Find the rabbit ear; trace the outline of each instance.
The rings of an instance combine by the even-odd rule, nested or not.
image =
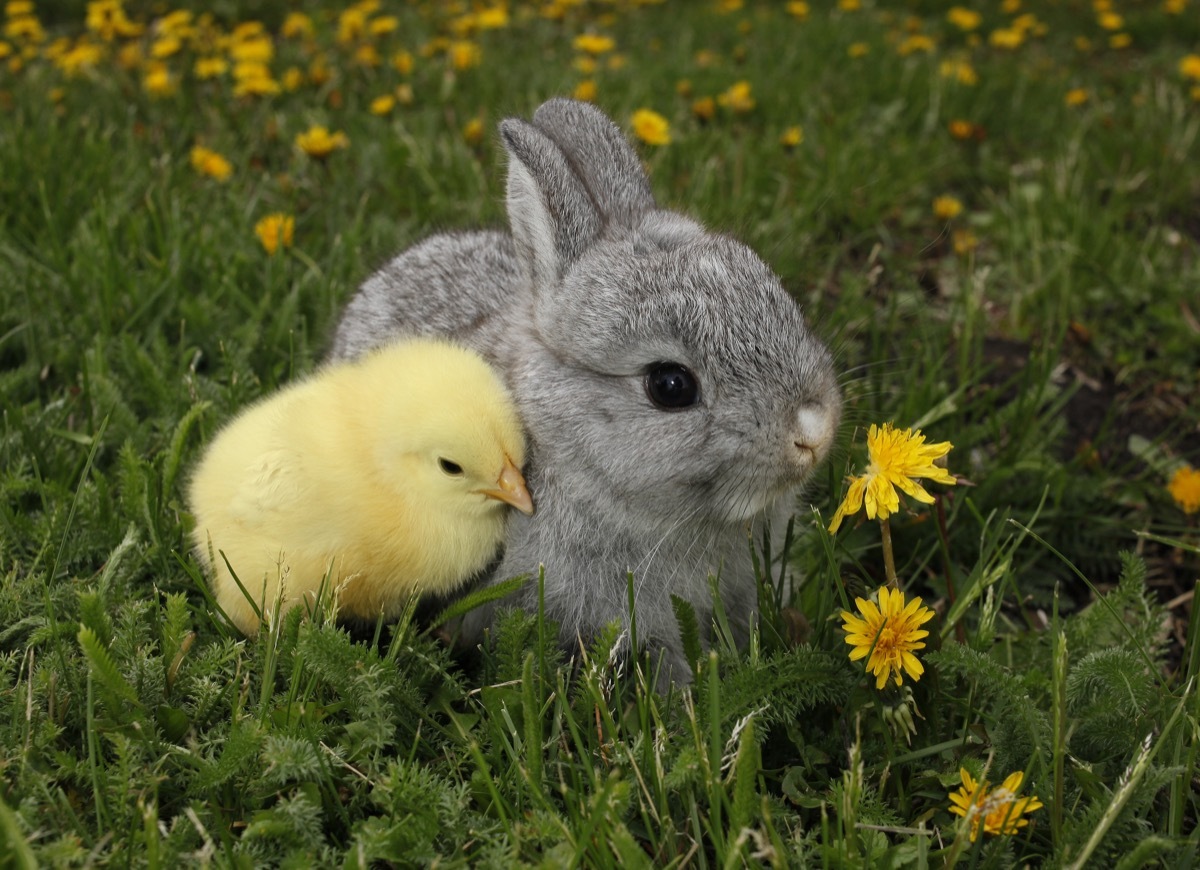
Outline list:
[[[534,114],[533,124],[554,141],[562,151],[605,218],[623,223],[632,223],[631,219],[657,207],[649,183],[638,156],[617,126],[602,112],[590,103],[556,97],[542,104]]]
[[[558,146],[535,127],[517,119],[505,119],[498,128],[510,156],[507,191],[507,205],[513,236],[531,270],[535,288],[551,286],[597,236],[602,226],[601,217],[583,184]]]

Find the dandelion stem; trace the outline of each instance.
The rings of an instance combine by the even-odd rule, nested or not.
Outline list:
[[[888,518],[882,518],[880,522],[882,545],[887,583],[888,587],[894,590],[898,589],[898,580],[895,567],[890,524]]]

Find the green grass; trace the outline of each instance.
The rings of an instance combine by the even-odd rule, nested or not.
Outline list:
[[[449,3],[394,3],[398,30],[374,40],[385,63],[365,68],[336,39],[337,9],[313,7],[314,43],[278,37],[286,3],[218,3],[220,28],[260,19],[274,38],[276,77],[324,52],[333,77],[267,98],[233,98],[231,80],[194,81],[192,47],[164,61],[182,84],[167,97],[145,93],[142,67],[122,68],[111,48],[92,70],[70,78],[53,62],[55,39],[84,33],[84,3],[37,9],[48,35],[23,61],[20,38],[0,34],[0,191],[0,865],[349,865],[824,866],[1191,866],[1197,861],[1197,649],[1188,594],[1200,569],[1200,532],[1165,489],[1180,462],[1200,465],[1200,161],[1200,99],[1179,64],[1200,46],[1195,0],[1177,15],[1158,3],[1115,3],[1131,46],[1112,49],[1088,2],[1032,3],[1012,14],[989,2],[976,40],[947,22],[943,3],[876,3],[854,12],[816,1],[803,22],[775,3],[747,1],[737,12],[702,3],[583,2],[551,21],[543,3],[511,3],[507,26],[476,33],[481,65],[456,71],[430,40],[454,33]],[[653,693],[653,662],[614,656],[615,630],[568,660],[539,614],[510,614],[481,651],[454,651],[413,615],[361,637],[299,611],[253,642],[218,619],[187,541],[183,484],[203,444],[240,408],[319,362],[342,305],[374,267],[409,243],[440,229],[503,224],[504,168],[493,125],[581,82],[570,39],[587,30],[612,36],[623,64],[597,59],[597,103],[624,125],[635,108],[651,107],[671,121],[672,144],[640,147],[660,200],[751,243],[781,274],[839,358],[849,402],[840,450],[797,511],[787,569],[797,593],[784,601],[782,569],[763,579],[761,623],[749,649],[734,648],[717,618],[710,654],[701,653],[694,613],[678,612],[697,665],[694,686]],[[851,522],[833,538],[824,531],[849,474],[865,468],[864,428],[888,420],[954,443],[948,466],[965,480],[890,521],[902,585],[935,607],[922,680],[880,693],[847,653],[839,612],[883,582],[878,526]],[[1017,770],[1043,805],[1015,835],[971,839],[949,808],[961,766],[995,784]],[[293,137],[316,122],[347,133],[352,145],[321,163],[296,152]],[[690,104],[749,80],[757,106],[700,121]],[[268,257],[252,227],[276,210],[296,216],[294,247]],[[1046,27],[1012,51],[991,46],[987,35],[1027,11]],[[195,143],[218,150],[234,167],[224,183],[197,174],[187,156]],[[369,101],[407,83],[414,100],[379,118]],[[973,86],[942,75],[943,61],[966,60],[979,77]],[[957,197],[964,211],[947,222],[931,210],[936,196]],[[932,36],[933,52],[898,52],[910,31]],[[960,142],[947,131],[951,120],[969,121],[980,134]],[[415,55],[410,74],[386,62],[402,48]],[[470,144],[461,131],[475,117],[488,132]],[[805,140],[788,150],[778,136],[796,124]],[[129,3],[130,18],[149,24],[148,4]]]

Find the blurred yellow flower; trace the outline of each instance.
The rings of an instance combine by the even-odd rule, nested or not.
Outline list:
[[[590,102],[594,101],[597,93],[597,89],[596,82],[592,79],[584,79],[577,84],[573,92],[574,99]]]
[[[803,128],[798,125],[794,125],[786,128],[780,137],[780,143],[786,148],[795,148],[803,142],[804,138]]]
[[[5,42],[0,40],[0,60],[9,57],[13,51],[12,46]]]
[[[1164,0],[1163,7],[1163,11],[1168,14],[1179,15],[1184,11],[1189,0]]]
[[[482,49],[478,44],[470,41],[461,40],[453,42],[449,47],[448,54],[454,69],[462,71],[480,64],[482,56]]]
[[[394,91],[398,104],[406,106],[412,105],[415,100],[415,96],[412,85],[408,83],[402,83],[396,87]]]
[[[483,30],[500,29],[508,26],[509,22],[509,17],[507,8],[503,6],[495,6],[476,13],[475,18],[475,25],[478,29]]]
[[[989,44],[997,48],[1013,50],[1019,47],[1023,44],[1025,37],[1022,31],[1012,28],[1000,28],[991,32],[989,36]]]
[[[973,67],[969,62],[961,60],[944,60],[939,66],[939,74],[945,78],[951,78],[966,86],[975,86],[978,82],[978,75]]]
[[[359,46],[355,49],[354,56],[354,60],[356,64],[363,67],[372,68],[378,67],[382,64],[382,60],[378,50],[375,45],[368,43]]]
[[[45,33],[39,20],[31,15],[24,15],[17,17],[10,17],[4,27],[4,35],[11,40],[37,44],[45,41]]]
[[[170,95],[176,91],[176,83],[166,65],[161,62],[157,62],[148,66],[142,80],[143,89],[150,95],[158,97]]]
[[[868,43],[862,42],[856,42],[849,45],[847,49],[848,56],[852,58],[860,58],[866,56],[870,51],[870,47]]]
[[[963,31],[972,31],[978,28],[982,21],[982,16],[976,11],[959,6],[955,6],[949,10],[946,17],[949,22]]]
[[[1200,471],[1187,465],[1178,468],[1173,475],[1168,485],[1168,491],[1181,510],[1188,514],[1194,514],[1200,511]]]
[[[1196,54],[1187,54],[1179,63],[1178,70],[1183,77],[1195,80],[1200,81],[1200,55]]]
[[[716,112],[716,101],[710,96],[705,96],[694,100],[691,105],[691,110],[694,117],[703,122],[711,121]]]
[[[1080,88],[1074,88],[1067,92],[1064,99],[1066,105],[1071,107],[1080,106],[1087,103],[1090,98],[1090,94],[1086,89]]]
[[[1132,43],[1132,36],[1126,32],[1110,34],[1109,41],[1110,47],[1114,49],[1123,49],[1129,47]]]
[[[717,0],[717,12],[725,14],[741,10],[744,5],[744,0]]]
[[[623,54],[613,54],[606,60],[606,65],[609,70],[619,70],[625,67],[628,61],[626,56]]]
[[[981,829],[991,835],[1012,835],[1029,822],[1023,816],[1044,807],[1036,796],[1017,797],[1023,778],[1023,772],[1018,771],[1008,776],[998,788],[989,791],[989,782],[976,782],[965,768],[960,768],[961,785],[957,791],[950,794],[950,813],[966,818],[969,824],[969,834],[971,842],[976,842]]]
[[[976,134],[976,127],[972,122],[960,119],[954,119],[949,122],[948,127],[949,132],[952,137],[958,140],[965,140],[973,138]]]
[[[1122,16],[1112,11],[1102,11],[1097,17],[1097,22],[1101,28],[1112,31],[1120,30],[1124,25],[1124,20]]]
[[[234,97],[251,96],[269,96],[279,93],[281,89],[279,84],[273,77],[269,68],[266,64],[255,61],[236,63],[232,72],[235,83],[233,93]]]
[[[77,44],[54,61],[56,66],[69,78],[78,75],[81,71],[93,69],[103,59],[104,50],[101,45],[89,42],[84,37]]]
[[[611,37],[588,33],[575,36],[572,44],[575,50],[593,55],[600,55],[612,51],[615,47],[615,42]]]
[[[463,128],[462,133],[464,139],[468,145],[474,146],[479,144],[483,139],[485,128],[482,118],[477,116],[471,119]]]
[[[254,232],[268,255],[274,255],[279,248],[289,248],[293,245],[294,220],[292,216],[282,213],[272,213],[259,220],[254,227]]]
[[[229,68],[228,62],[222,57],[201,57],[196,60],[193,66],[193,73],[198,80],[207,80],[219,77],[225,74]]]
[[[861,0],[838,0],[837,7],[843,11],[857,11],[861,9]]]
[[[948,195],[935,197],[932,207],[934,216],[942,220],[951,220],[960,214],[963,209],[963,205],[961,201],[955,197]]]
[[[902,685],[902,675],[906,674],[914,681],[919,680],[925,668],[913,653],[927,646],[923,640],[930,632],[919,627],[934,617],[934,611],[923,606],[921,597],[915,597],[907,602],[902,591],[884,586],[879,588],[877,595],[879,603],[863,598],[854,599],[860,613],[854,614],[844,610],[840,614],[844,622],[842,627],[847,633],[844,641],[853,647],[849,655],[851,662],[867,658],[866,671],[876,677],[876,690],[882,690],[891,678],[896,686]]]
[[[869,464],[865,474],[852,478],[846,495],[836,511],[829,527],[829,533],[835,533],[845,517],[851,516],[864,507],[868,518],[885,520],[900,508],[897,488],[922,503],[933,503],[934,499],[915,479],[925,478],[938,483],[953,485],[957,482],[948,471],[933,464],[935,460],[943,457],[953,448],[950,442],[925,444],[926,437],[918,430],[897,430],[888,422],[881,427],[872,424],[868,431],[867,440]]]
[[[220,181],[226,181],[232,173],[232,167],[228,160],[219,153],[202,146],[196,146],[191,149],[190,160],[192,167],[199,173]]]
[[[1001,7],[1001,11],[1006,14],[1012,14],[1018,11],[1021,6],[1021,0],[1002,0]]]
[[[311,18],[306,14],[299,12],[289,12],[285,18],[280,31],[281,36],[288,39],[303,38],[311,38],[314,34],[314,26]]]
[[[303,85],[305,80],[305,72],[296,66],[290,66],[283,73],[281,80],[284,89],[289,92],[293,92],[300,89]]]
[[[964,255],[973,251],[978,247],[979,241],[972,231],[965,229],[956,229],[951,233],[952,247],[956,254],[960,255]]]
[[[690,98],[695,90],[692,81],[685,78],[677,81],[675,88],[677,94],[684,98]]]
[[[274,57],[274,46],[270,38],[264,35],[259,35],[234,41],[229,48],[229,55],[236,63],[254,63],[269,64]]]
[[[182,42],[177,38],[170,35],[166,35],[152,42],[150,48],[150,57],[157,59],[165,59],[179,52],[182,48]]]
[[[32,0],[10,0],[5,5],[5,16],[9,18],[14,18],[32,14],[34,9],[34,5]]]
[[[326,159],[336,150],[347,148],[350,142],[347,136],[341,131],[332,134],[325,126],[317,125],[296,136],[294,140],[296,147],[312,158],[320,160]]]
[[[390,61],[393,68],[402,75],[407,75],[411,73],[414,65],[414,59],[412,54],[406,50],[402,50],[393,54]]]
[[[375,36],[383,36],[395,32],[399,27],[399,20],[394,16],[382,16],[370,21],[367,28],[370,35]]]
[[[756,104],[751,92],[752,87],[749,81],[741,80],[732,85],[717,97],[717,102],[721,105],[738,114],[744,114],[753,110]]]
[[[110,42],[119,37],[132,37],[141,35],[144,29],[141,25],[130,22],[124,10],[122,0],[93,0],[87,4],[85,23],[86,28],[106,42]]]
[[[631,117],[631,122],[635,136],[644,143],[656,146],[668,145],[671,141],[669,123],[662,115],[648,108],[643,108],[635,111]]]
[[[806,20],[810,13],[810,8],[808,3],[801,0],[792,0],[787,3],[786,10],[789,14],[801,21]]]
[[[369,103],[369,110],[373,115],[382,116],[389,114],[393,109],[396,103],[395,96],[387,94],[376,97]]]
[[[902,56],[907,56],[917,52],[932,53],[935,47],[934,39],[924,34],[912,34],[901,41],[897,48],[897,52]]]

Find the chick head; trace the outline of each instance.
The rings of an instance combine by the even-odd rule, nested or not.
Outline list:
[[[477,353],[444,341],[418,338],[380,351],[376,364],[383,381],[377,393],[384,401],[381,461],[383,473],[393,478],[396,487],[405,492],[424,492],[431,506],[461,515],[484,514],[510,505],[527,514],[533,514],[533,503],[520,469],[525,460],[525,440],[513,400],[500,377]]]

